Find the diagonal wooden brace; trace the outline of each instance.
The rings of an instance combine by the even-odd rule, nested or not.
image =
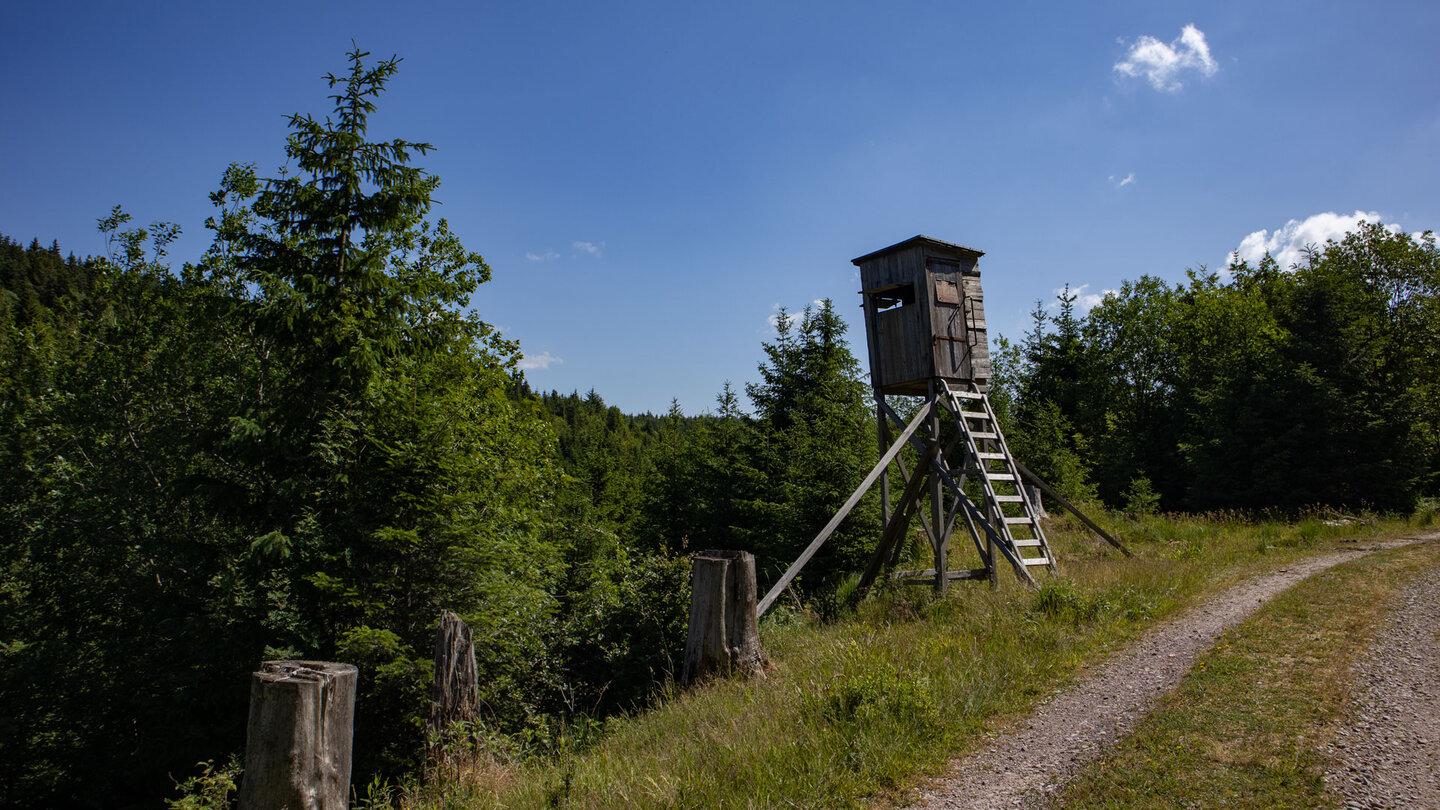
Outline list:
[[[995,547],[999,549],[1015,570],[1017,577],[1032,586],[1039,587],[1028,571],[1014,548],[1000,536],[958,485],[940,458],[931,458],[930,463],[931,468],[958,499],[965,512],[973,523],[982,529]],[[900,422],[900,418],[889,404],[881,402],[883,409],[893,422]],[[926,445],[917,438],[909,439],[923,452]]]
[[[845,503],[801,554],[769,590],[757,608],[757,617],[762,616],[837,528],[912,436],[931,409],[932,403],[927,402],[915,415],[903,431]]]

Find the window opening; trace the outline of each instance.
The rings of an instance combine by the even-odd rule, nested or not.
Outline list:
[[[885,311],[915,304],[916,300],[915,288],[913,284],[902,284],[874,291],[870,293],[876,312]]]

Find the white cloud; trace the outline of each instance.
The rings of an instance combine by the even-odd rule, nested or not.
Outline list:
[[[1097,293],[1087,292],[1091,285],[1086,284],[1078,287],[1069,287],[1069,293],[1075,296],[1074,308],[1076,316],[1083,316],[1095,307],[1101,304],[1107,296],[1114,294],[1118,291],[1111,289],[1104,289]],[[1058,297],[1064,294],[1067,289],[1062,287],[1053,290],[1056,300],[1052,300],[1046,308],[1052,310],[1058,310],[1060,303]]]
[[[544,262],[553,260],[559,258],[559,254],[552,249],[547,249],[542,253],[527,252],[525,255],[526,260],[532,262]]]
[[[1180,76],[1182,72],[1194,70],[1207,77],[1218,72],[1218,65],[1211,55],[1204,33],[1192,24],[1187,24],[1182,30],[1180,37],[1168,44],[1147,35],[1140,36],[1130,47],[1124,59],[1113,66],[1115,71],[1131,77],[1145,77],[1156,90],[1164,92],[1177,92],[1183,85]]]
[[[782,304],[777,303],[772,305],[772,312],[767,317],[767,323],[772,334],[778,332]],[[786,321],[790,326],[798,327],[803,316],[803,308],[798,309],[788,309],[785,314]],[[824,304],[823,299],[815,299],[808,305],[817,310]]]
[[[518,363],[519,368],[523,370],[543,370],[547,369],[552,365],[564,363],[563,359],[553,356],[548,350],[537,356],[524,355]]]
[[[576,241],[572,243],[573,250],[577,253],[594,256],[598,256],[602,253],[605,243],[603,242],[596,243],[585,241]]]
[[[1115,184],[1117,188],[1124,187],[1135,182],[1135,176],[1134,172],[1132,172],[1122,178],[1117,179],[1116,176],[1112,175],[1108,178],[1111,183]]]
[[[1312,215],[1301,222],[1293,219],[1274,231],[1262,230],[1253,232],[1244,238],[1232,254],[1255,267],[1268,251],[1282,269],[1288,269],[1301,261],[1304,249],[1308,246],[1323,248],[1327,240],[1341,241],[1345,233],[1355,230],[1360,221],[1379,222],[1382,218],[1379,213],[1356,210],[1353,214],[1345,215],[1329,212]],[[1219,266],[1229,267],[1231,257],[1227,257]],[[1398,226],[1391,226],[1398,233]]]

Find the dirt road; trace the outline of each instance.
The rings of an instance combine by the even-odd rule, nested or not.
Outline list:
[[[1161,695],[1173,690],[1224,629],[1241,623],[1268,600],[1307,577],[1364,554],[1417,541],[1408,539],[1371,544],[1313,557],[1232,588],[1166,624],[1152,630],[1124,651],[1116,654],[1074,686],[1052,697],[1032,716],[972,754],[951,762],[947,774],[917,789],[911,798],[913,808],[1038,808],[1079,767],[1127,735]],[[1357,736],[1354,752],[1366,762],[1334,776],[1338,790],[1345,782],[1375,793],[1355,793],[1355,807],[1440,807],[1440,800],[1387,805],[1381,772],[1391,770],[1407,758],[1405,745],[1390,745],[1392,730],[1382,727],[1409,716],[1408,697],[1383,684],[1374,697],[1376,742],[1362,744]],[[1390,653],[1370,663],[1370,679],[1386,685],[1393,679],[1424,684],[1430,700],[1440,700],[1434,681],[1439,654],[1422,662],[1402,676],[1395,650],[1402,645],[1376,643]],[[1395,632],[1425,635],[1434,643],[1440,583],[1430,583],[1427,600],[1418,601],[1414,619]],[[1416,708],[1416,715],[1429,711],[1428,724],[1419,720],[1407,734],[1433,745],[1440,737],[1436,710]],[[1416,752],[1410,764],[1430,770],[1430,789],[1440,789],[1434,782],[1435,756]],[[1381,750],[1395,752],[1395,757],[1378,765]],[[1386,702],[1392,694],[1402,701],[1402,708]]]
[[[1355,669],[1355,682],[1360,686],[1355,725],[1341,731],[1329,752],[1340,762],[1326,777],[1328,786],[1345,799],[1349,808],[1440,808],[1440,581],[1440,572],[1431,572],[1408,585],[1395,610]]]

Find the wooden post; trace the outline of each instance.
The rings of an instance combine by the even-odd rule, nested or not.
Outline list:
[[[471,629],[454,612],[442,611],[437,629],[434,658],[434,674],[429,722],[429,729],[432,734],[441,734],[454,723],[474,721],[479,709],[478,675]]]
[[[930,506],[932,531],[931,535],[935,572],[935,590],[942,595],[946,592],[949,580],[947,576],[948,541],[943,523],[942,483],[939,477],[931,475],[930,480]],[[931,405],[927,455],[933,462],[939,454],[940,408],[937,404],[937,390],[936,381],[932,379],[929,384],[929,393],[928,400]],[[921,470],[917,467],[916,474],[920,474]]]
[[[887,531],[892,517],[890,483],[888,469],[882,475],[879,481],[880,485],[881,509],[881,529],[882,535]],[[882,409],[877,406],[877,434],[880,454],[884,454],[890,445],[889,422]],[[877,401],[883,403],[883,394],[876,388],[874,395]]]
[[[692,564],[692,600],[689,629],[684,657],[681,684],[688,685],[711,675],[738,672],[747,675],[763,675],[766,660],[759,639],[757,619],[757,591],[754,556],[748,552],[713,550],[697,553]]]
[[[238,799],[240,810],[267,810],[286,807],[298,810],[345,810],[349,797],[354,704],[358,674],[356,666],[339,663],[288,660],[262,662],[260,670],[253,674],[244,771]]]

